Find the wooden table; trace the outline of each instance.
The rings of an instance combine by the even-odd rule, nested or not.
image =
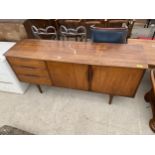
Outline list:
[[[142,45],[113,44],[84,42],[62,41],[57,41],[39,40],[28,39],[21,41],[8,51],[5,55],[20,81],[41,85],[42,84],[54,86],[69,88],[84,90],[110,94],[110,98],[109,103],[111,103],[113,94],[114,95],[133,97],[135,96],[136,92],[144,73],[148,66],[144,51]]]

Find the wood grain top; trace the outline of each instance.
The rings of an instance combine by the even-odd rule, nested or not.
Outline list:
[[[128,39],[128,44],[131,45],[142,45],[144,49],[144,54],[145,52],[147,62],[150,68],[151,67],[155,67],[155,40],[151,40],[137,39]]]
[[[132,68],[148,68],[148,67],[145,54],[143,50],[143,46],[139,45],[117,44],[97,43],[85,42],[63,41],[41,40],[30,39],[26,39],[19,42],[7,52],[6,51],[5,56],[10,57],[14,57],[25,58],[42,60],[49,61],[66,62],[70,63],[85,64],[91,65],[108,66],[125,67]]]

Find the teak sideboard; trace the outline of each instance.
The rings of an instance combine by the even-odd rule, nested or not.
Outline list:
[[[26,82],[39,85],[48,85],[69,88],[91,91],[110,94],[111,98],[114,95],[123,96],[134,97],[144,73],[148,66],[144,51],[142,45],[116,44],[97,43],[85,42],[63,41],[41,40],[26,39],[19,42],[6,53],[4,54],[20,81]]]

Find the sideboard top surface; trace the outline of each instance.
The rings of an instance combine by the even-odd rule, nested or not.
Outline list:
[[[155,67],[155,40],[151,40],[139,39],[128,39],[128,44],[131,45],[136,45],[134,44],[138,45],[142,45],[144,49],[145,54],[147,59],[147,64],[148,62],[149,67]]]
[[[26,39],[19,42],[14,46],[7,52],[5,54],[6,57],[15,57],[41,60],[48,61],[66,62],[70,63],[85,64],[89,65],[110,66],[120,67],[135,68],[140,68],[144,69],[148,68],[147,62],[143,46],[139,45],[119,44],[97,43],[85,42],[63,41],[46,40]]]

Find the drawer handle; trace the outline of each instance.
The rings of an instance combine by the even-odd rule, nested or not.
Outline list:
[[[38,67],[33,67],[21,65],[20,66],[14,65],[15,66],[21,68],[25,68],[32,69],[36,69]]]
[[[41,76],[29,74],[21,74],[18,76],[23,75],[21,76],[33,77],[37,77],[35,78],[40,77],[41,77]]]

